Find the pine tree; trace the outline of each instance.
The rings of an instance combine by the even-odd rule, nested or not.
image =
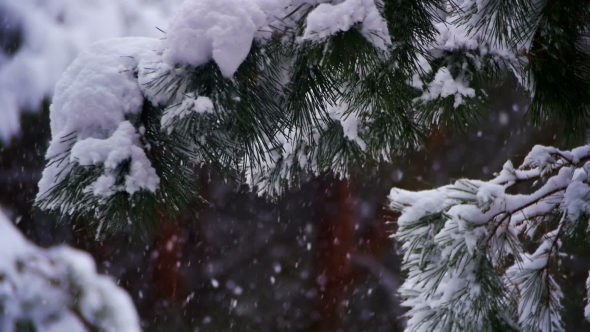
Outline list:
[[[58,84],[51,109],[52,140],[46,155],[48,163],[40,182],[36,205],[43,209],[96,221],[98,231],[132,227],[143,230],[161,214],[176,215],[200,195],[190,184],[199,176],[195,168],[205,165],[220,171],[230,180],[242,182],[271,199],[296,186],[304,175],[328,172],[347,178],[353,171],[386,162],[416,148],[434,127],[459,132],[486,108],[486,87],[514,77],[531,94],[528,115],[534,125],[561,122],[565,139],[583,137],[590,122],[590,56],[586,43],[590,19],[590,6],[580,0],[355,0],[333,1],[299,0],[187,0],[166,30],[163,40],[132,38],[105,40],[79,55]],[[409,276],[402,293],[410,310],[409,331],[423,325],[443,331],[503,330],[508,329],[551,330],[560,328],[558,283],[548,271],[559,258],[560,240],[568,233],[585,239],[586,230],[577,221],[583,214],[568,215],[565,201],[546,203],[539,216],[515,217],[520,205],[504,206],[504,190],[518,180],[522,172],[542,177],[559,168],[570,172],[584,168],[585,148],[568,152],[538,147],[520,172],[507,165],[500,177],[490,182],[462,181],[429,194],[392,194],[393,206],[403,212],[397,238],[404,243],[405,261]],[[539,251],[526,255],[518,227],[538,241],[539,224],[553,226],[553,231],[544,233]],[[577,176],[558,173],[551,185],[568,192],[554,181],[585,182]],[[435,197],[438,205],[430,206],[420,200]],[[539,190],[535,203],[549,199]],[[579,198],[585,195],[581,190],[571,192]],[[453,206],[465,207],[455,215]]]

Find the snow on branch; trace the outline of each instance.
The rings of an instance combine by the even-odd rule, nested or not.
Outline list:
[[[35,204],[42,209],[106,221],[105,230],[141,225],[143,220],[156,217],[155,210],[170,207],[169,213],[181,212],[193,200],[203,199],[185,183],[193,183],[195,166],[210,165],[223,172],[224,176],[245,182],[259,193],[276,198],[308,174],[332,173],[346,178],[350,171],[392,159],[419,146],[433,126],[462,129],[469,120],[477,118],[486,99],[485,87],[512,73],[531,91],[536,111],[530,112],[534,124],[561,116],[565,100],[572,110],[586,109],[586,86],[564,74],[561,81],[542,81],[563,69],[584,73],[586,60],[547,66],[550,76],[536,70],[551,61],[571,58],[568,49],[577,43],[581,29],[548,14],[555,5],[570,13],[585,8],[575,2],[530,5],[528,0],[451,1],[311,0],[184,0],[161,39],[149,38],[112,39],[98,42],[80,54],[58,82],[50,111],[52,138],[46,156],[47,162]],[[579,163],[575,153],[546,148],[533,152],[521,171],[507,163],[498,179],[485,183],[465,181],[453,187],[453,193],[469,196],[471,191],[482,192],[474,199],[494,213],[496,195],[512,183],[553,173],[555,169]],[[551,47],[541,55],[557,53],[532,65],[527,52],[540,45]],[[494,218],[514,220],[519,212],[531,212],[528,205],[519,210],[517,204]],[[556,84],[572,84],[577,87],[558,91],[583,91],[575,101],[565,93],[554,94]],[[564,118],[566,124],[576,124],[585,131],[583,113],[576,111]],[[562,189],[548,185],[539,195]],[[565,38],[558,31],[572,31],[572,36]],[[528,27],[519,24],[527,16]],[[527,36],[536,33],[535,44]]]
[[[127,36],[141,36],[159,38],[163,35],[156,27],[165,30],[173,8],[178,6],[183,0],[107,0],[86,2],[77,0],[21,0],[17,1],[0,1],[0,16],[3,22],[0,31],[3,46],[0,50],[0,113],[2,117],[0,124],[0,141],[5,144],[9,143],[11,136],[20,133],[20,111],[39,111],[44,99],[49,99],[53,96],[55,84],[79,53],[95,42],[104,39]]]
[[[47,165],[39,185],[39,199],[49,194],[54,186],[62,182],[74,163],[86,166],[95,165],[104,166],[104,170],[83,190],[99,197],[109,196],[118,191],[133,193],[141,189],[152,191],[157,189],[159,180],[145,154],[145,147],[141,140],[141,128],[136,129],[128,119],[136,119],[142,109],[144,97],[134,75],[140,62],[152,60],[155,44],[151,38],[128,37],[101,41],[81,53],[64,74],[56,88],[56,94],[51,107],[51,127],[53,138],[47,152],[47,158],[60,161]],[[125,185],[118,184],[114,171],[125,161],[131,161],[130,170],[124,179]],[[65,203],[55,199],[51,204],[57,207]]]
[[[376,46],[386,52],[391,45],[391,38],[388,31],[387,23],[383,18],[377,4],[374,0],[347,0],[336,4],[322,3],[317,7],[307,16],[306,23],[306,28],[301,40],[314,41],[322,40],[337,33],[349,30],[355,24],[363,23],[361,29],[362,34]]]
[[[185,1],[180,10],[171,22],[164,44],[163,60],[170,65],[183,64],[189,64],[196,67],[204,64],[213,59],[218,65],[224,76],[231,77],[249,53],[251,45],[257,30],[265,25],[266,21],[265,13],[260,9],[257,1],[244,1],[219,0],[215,1]]]
[[[407,279],[399,290],[405,306],[409,307],[407,331],[480,331],[500,328],[504,330],[514,329],[518,331],[545,331],[564,330],[561,315],[563,294],[559,285],[561,259],[565,254],[562,244],[588,240],[588,222],[590,214],[590,145],[566,151],[538,145],[526,156],[522,165],[516,170],[509,160],[495,177],[488,181],[461,179],[450,185],[427,191],[411,192],[395,188],[390,193],[391,207],[401,213],[395,238],[402,244],[403,268],[407,273]],[[512,194],[508,192],[515,184],[529,181],[538,188],[527,194]]]
[[[109,332],[123,331],[130,332],[141,331],[139,319],[130,296],[108,277],[97,274],[95,264],[90,254],[63,245],[47,249],[40,248],[29,242],[0,211],[0,331],[57,331],[80,332],[102,331]]]

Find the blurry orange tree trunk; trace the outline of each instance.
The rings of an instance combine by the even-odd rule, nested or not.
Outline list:
[[[319,298],[317,310],[320,316],[314,327],[314,331],[336,331],[342,327],[343,304],[347,297],[347,291],[352,284],[350,255],[354,247],[354,211],[351,199],[351,193],[348,181],[338,180],[321,180],[317,197],[319,203],[316,208],[317,217],[318,234],[315,263],[316,280],[319,291]]]
[[[154,264],[153,277],[154,283],[159,293],[160,297],[175,304],[180,304],[186,297],[182,277],[180,273],[180,262],[182,253],[181,232],[180,220],[175,219],[171,219],[160,213],[159,218],[160,229],[154,244],[154,253],[156,256]]]

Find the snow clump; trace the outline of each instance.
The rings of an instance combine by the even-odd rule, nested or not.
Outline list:
[[[97,274],[95,264],[91,256],[84,252],[62,245],[47,249],[40,248],[29,242],[7,218],[0,210],[0,306],[2,313],[0,317],[0,331],[18,331],[17,325],[25,323],[34,326],[34,331],[53,331],[86,332],[97,330],[112,332],[122,331],[135,332],[141,331],[140,322],[131,298],[123,289],[119,288],[113,280],[107,276]]]

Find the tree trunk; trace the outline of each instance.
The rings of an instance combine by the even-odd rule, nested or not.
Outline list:
[[[316,281],[319,292],[318,311],[320,316],[314,327],[314,331],[337,331],[342,328],[343,304],[347,297],[347,292],[353,281],[352,279],[350,255],[354,249],[354,210],[352,205],[350,188],[347,181],[335,180],[322,180],[319,189],[318,197],[319,203],[316,209],[318,226],[319,227],[315,265],[316,273]]]

